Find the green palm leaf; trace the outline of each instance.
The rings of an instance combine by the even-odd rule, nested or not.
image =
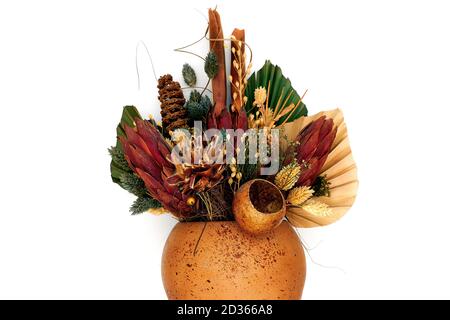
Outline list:
[[[136,107],[132,106],[124,106],[123,111],[120,123],[117,127],[117,135],[120,136],[125,136],[124,127],[125,124],[133,128],[136,126],[135,123],[135,119],[143,120],[139,112]]]
[[[110,167],[111,171],[111,175],[113,182],[117,183],[122,186],[121,181],[121,177],[127,174],[132,172],[132,170],[126,166],[124,164],[125,159],[124,159],[122,147],[120,142],[117,138],[116,146],[110,149],[110,153],[112,157],[112,159]],[[124,106],[121,120],[116,130],[118,136],[125,136],[124,128],[125,124],[131,127],[135,127],[135,118],[142,120],[142,118],[138,110],[133,106]]]
[[[290,80],[283,75],[280,67],[272,64],[268,59],[259,71],[253,73],[248,80],[246,91],[245,93],[248,99],[245,107],[248,115],[257,111],[253,105],[255,88],[262,87],[268,89],[270,82],[269,105],[270,109],[275,109],[279,100],[281,101],[281,106],[288,107],[292,102],[295,106],[301,99],[301,98],[294,88],[292,88]],[[277,124],[282,124],[287,118],[287,123],[307,115],[307,109],[304,103],[300,102],[299,106],[292,114],[282,117]]]

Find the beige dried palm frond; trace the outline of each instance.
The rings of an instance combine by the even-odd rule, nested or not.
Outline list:
[[[301,208],[297,207],[289,207],[287,211],[287,217],[294,226],[307,228],[328,225],[340,219],[350,208],[353,204],[355,200],[358,187],[357,168],[352,156],[347,129],[341,109],[336,109],[331,111],[321,112],[313,116],[300,118],[293,122],[285,124],[282,129],[288,140],[281,142],[281,152],[286,151],[289,143],[294,141],[300,131],[313,121],[325,115],[328,118],[332,118],[337,129],[336,137],[326,161],[320,172],[320,175],[325,175],[330,184],[330,197],[325,196],[313,198],[323,203],[327,204],[332,211],[330,214],[323,216],[312,215]]]

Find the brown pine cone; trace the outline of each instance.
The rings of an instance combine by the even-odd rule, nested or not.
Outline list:
[[[188,116],[187,111],[184,106],[185,102],[185,99],[179,83],[174,81],[171,75],[167,74],[168,75],[161,76],[158,81],[159,96],[159,100],[161,104],[161,110],[162,122],[165,136],[169,136],[170,132],[180,128],[189,128],[188,123]]]

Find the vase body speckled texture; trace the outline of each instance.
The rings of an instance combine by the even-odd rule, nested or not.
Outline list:
[[[162,260],[162,278],[168,299],[204,300],[209,299],[235,299],[239,300],[266,299],[301,299],[306,273],[305,255],[300,241],[294,229],[286,222],[282,222],[280,226],[268,233],[258,236],[254,236],[244,232],[236,222],[213,222],[203,223],[178,223],[174,228],[168,238],[164,250]]]

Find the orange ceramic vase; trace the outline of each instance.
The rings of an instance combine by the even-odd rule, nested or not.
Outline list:
[[[295,231],[286,221],[278,227],[265,235],[255,236],[246,233],[233,221],[228,222],[214,222],[178,223],[169,236],[164,249],[162,260],[162,278],[167,295],[169,299],[203,300],[224,299],[250,300],[255,299],[301,299],[306,273],[305,255],[300,241]]]

